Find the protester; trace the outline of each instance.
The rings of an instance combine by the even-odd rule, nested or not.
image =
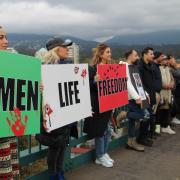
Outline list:
[[[13,138],[0,138],[0,179],[5,180],[18,180],[20,179],[19,170],[19,160],[18,153],[17,142],[15,137],[11,137]],[[3,50],[7,50],[8,46],[8,42],[5,29],[4,28],[0,26],[0,51]]]
[[[146,98],[147,94],[144,90],[143,86],[139,73],[136,63],[139,58],[138,53],[134,50],[130,50],[125,53],[127,74],[128,79],[127,84],[128,91],[129,97],[128,112],[127,114],[129,126],[128,124],[128,137],[127,148],[130,149],[142,152],[144,151],[144,146],[141,145],[137,143],[136,138],[136,131],[135,122],[138,121],[144,121],[145,119],[145,109],[149,106],[147,96]],[[144,107],[144,103],[146,100],[146,108]],[[120,64],[124,64],[121,60],[120,63]]]
[[[96,158],[95,163],[101,165],[105,167],[113,167],[113,162],[114,162],[107,153],[109,140],[111,135],[110,136],[110,132],[108,128],[108,124],[110,120],[113,111],[109,111],[102,113],[99,112],[99,108],[97,82],[98,82],[100,77],[97,73],[97,66],[99,65],[108,64],[111,58],[111,50],[109,46],[105,44],[100,44],[94,49],[93,66],[89,68],[90,89],[91,97],[91,103],[92,107],[93,117],[86,118],[84,124],[84,132],[87,133],[90,138],[95,138],[95,144]]]
[[[174,80],[172,75],[168,66],[168,58],[166,57],[165,56],[160,67],[161,74],[162,78],[162,89],[160,92],[161,99],[160,102],[160,106],[158,112],[158,117],[160,122],[161,128],[161,132],[171,134],[176,134],[176,132],[175,131],[171,129],[170,124],[170,107],[172,98],[172,90],[174,86]]]
[[[170,69],[172,74],[175,81],[175,87],[172,92],[173,92],[173,99],[171,112],[172,122],[174,124],[180,124],[180,120],[176,117],[180,112],[180,92],[179,94],[180,90],[180,68],[176,61],[176,60],[173,56],[169,55],[168,56]]]
[[[152,146],[153,142],[150,138],[148,137],[153,138],[155,130],[155,116],[153,113],[153,108],[156,103],[156,99],[155,90],[153,84],[154,84],[153,67],[152,62],[154,58],[153,50],[154,49],[150,47],[146,47],[142,52],[142,58],[138,63],[138,67],[139,71],[145,90],[149,95],[150,99],[150,106],[148,110],[150,114],[150,119],[147,121],[142,121],[140,124],[140,132],[138,140],[139,143],[144,145],[147,146]]]
[[[63,166],[64,156],[65,151],[66,147],[69,142],[70,130],[71,127],[69,125],[58,128],[50,132],[48,130],[46,124],[47,120],[45,119],[43,115],[41,115],[42,122],[41,129],[42,130],[41,135],[37,135],[36,138],[39,142],[45,145],[49,146],[47,158],[48,170],[50,176],[50,180],[62,180],[64,179],[64,175],[62,167]],[[72,45],[72,42],[67,42],[61,39],[61,38],[55,37],[57,38],[52,38],[47,42],[46,47],[48,51],[44,56],[44,64],[66,64],[69,62],[67,61],[66,61],[68,57],[68,46]]]
[[[160,136],[160,122],[158,122],[158,114],[157,112],[159,107],[160,99],[160,92],[162,88],[162,79],[160,70],[160,66],[163,60],[164,55],[163,54],[162,52],[157,51],[155,52],[154,53],[154,60],[152,64],[154,77],[154,84],[153,82],[155,93],[156,91],[156,103],[153,110],[156,115],[155,123],[156,125],[156,131],[154,133],[155,136]]]

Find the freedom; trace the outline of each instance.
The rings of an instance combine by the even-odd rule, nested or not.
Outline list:
[[[127,89],[127,78],[125,77],[121,78],[117,78],[109,79],[101,81],[98,82],[99,91],[99,95],[102,96],[107,96],[113,94],[120,93],[118,92],[126,91]]]

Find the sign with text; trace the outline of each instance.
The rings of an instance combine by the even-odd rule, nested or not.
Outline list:
[[[149,106],[149,102],[144,89],[142,81],[140,76],[139,71],[136,65],[129,65],[128,68],[129,68],[129,72],[132,84],[140,97],[142,101],[142,106],[140,106],[144,109],[148,108]]]
[[[90,97],[89,81],[88,68],[88,64],[63,64],[59,65],[42,65],[42,76],[44,87],[44,107],[46,119],[46,124],[48,131],[50,131],[69,124],[75,122],[92,115]]]
[[[101,113],[112,109],[115,108],[128,104],[128,99],[127,82],[126,67],[125,65],[115,64],[101,64],[97,66],[97,71],[100,77],[100,81],[98,81],[98,89],[99,105],[99,109]]]
[[[18,54],[15,54],[3,51],[0,51],[0,137],[5,137],[26,135],[40,133],[40,94],[39,87],[41,75],[41,64],[40,60],[32,57]]]

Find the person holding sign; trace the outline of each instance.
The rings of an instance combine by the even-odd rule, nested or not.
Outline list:
[[[20,178],[19,175],[19,165],[18,152],[16,138],[14,137],[12,138],[0,138],[0,179],[12,180],[17,180]],[[5,29],[4,28],[0,26],[0,51],[3,50],[7,50],[8,46],[8,42]]]
[[[127,115],[129,121],[127,122],[129,123],[128,128],[128,136],[127,149],[136,150],[136,151],[143,152],[145,147],[137,143],[136,138],[136,133],[135,122],[141,120],[145,121],[145,117],[144,116],[146,111],[143,110],[148,107],[148,101],[147,94],[144,90],[144,89],[137,67],[136,63],[139,58],[138,53],[134,50],[130,50],[125,53],[126,62],[124,62],[120,61],[120,64],[126,64],[127,69],[128,81],[127,83],[129,98],[128,112]]]
[[[64,175],[62,169],[64,157],[65,149],[69,141],[70,130],[70,126],[66,126],[59,128],[56,129],[49,132],[48,127],[49,126],[51,126],[51,119],[45,119],[45,114],[50,115],[52,111],[50,106],[46,105],[43,109],[43,113],[41,116],[42,121],[43,119],[42,126],[42,134],[36,136],[36,139],[42,144],[49,146],[47,158],[48,169],[50,177],[51,180],[60,180],[64,179]],[[52,38],[50,39],[49,39],[46,45],[47,50],[49,50],[45,54],[43,58],[44,62],[44,64],[65,64],[69,62],[66,60],[68,56],[68,46],[72,45],[72,42],[68,41],[65,41],[60,38]]]
[[[89,77],[90,83],[91,101],[93,116],[85,119],[84,126],[84,132],[87,133],[90,138],[95,138],[95,144],[96,158],[95,163],[101,165],[105,167],[113,167],[113,162],[115,161],[111,159],[107,153],[108,145],[110,137],[110,133],[108,129],[108,124],[110,120],[112,112],[112,110],[101,113],[99,111],[98,92],[97,83],[100,79],[99,75],[97,73],[97,65],[100,64],[108,64],[111,58],[111,51],[110,47],[105,44],[100,44],[94,49],[93,66],[89,68]]]

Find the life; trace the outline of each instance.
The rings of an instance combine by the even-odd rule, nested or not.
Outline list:
[[[80,99],[78,97],[79,93],[78,86],[78,81],[69,81],[71,82],[58,83],[59,94],[59,98],[60,106],[61,108],[67,106],[80,103]]]

